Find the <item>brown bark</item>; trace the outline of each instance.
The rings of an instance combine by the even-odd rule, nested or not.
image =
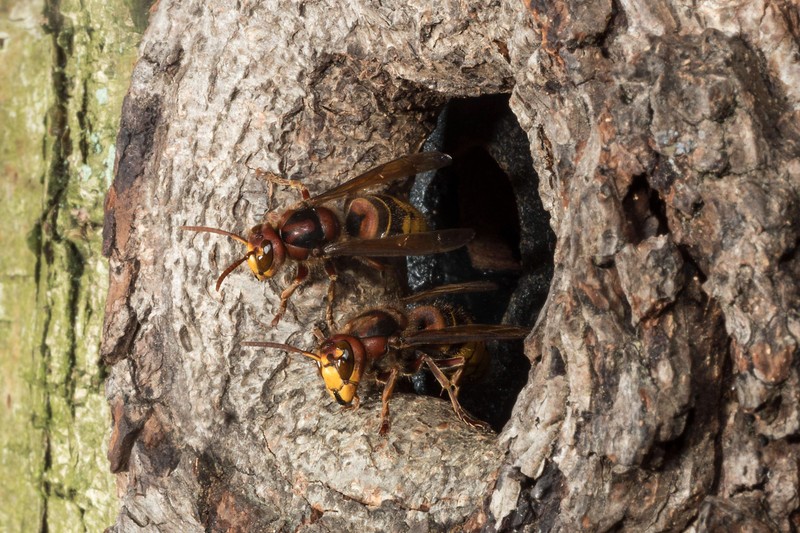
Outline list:
[[[116,177],[107,199],[106,246],[112,269],[103,350],[112,366],[107,386],[116,424],[108,456],[124,487],[118,530],[354,530],[529,529],[548,530],[789,529],[798,525],[798,292],[798,114],[800,78],[797,7],[788,2],[726,2],[690,6],[677,0],[513,3],[335,4],[173,3],[162,0],[150,23],[123,112]],[[220,294],[213,291],[213,278],[234,256],[233,245],[213,236],[182,234],[176,226],[195,222],[243,232],[267,210],[266,188],[249,169],[257,167],[302,180],[314,193],[378,162],[413,151],[432,128],[438,106],[448,98],[511,91],[513,110],[528,135],[541,195],[556,235],[555,272],[548,298],[525,350],[533,366],[510,421],[498,438],[480,435],[458,423],[444,401],[401,395],[392,401],[393,429],[387,439],[378,436],[379,393],[367,393],[359,411],[343,413],[328,401],[312,366],[289,357],[238,348],[243,339],[267,339],[313,346],[309,323],[319,318],[326,284],[311,285],[296,299],[279,328],[267,329],[288,276],[263,285],[244,273],[232,276]],[[338,318],[382,301],[383,287],[344,274]],[[287,193],[278,193],[277,207],[295,200]]]

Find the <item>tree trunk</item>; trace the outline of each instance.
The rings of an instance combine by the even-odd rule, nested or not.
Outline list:
[[[144,23],[138,29],[132,21],[141,16],[146,23],[146,9],[130,11],[124,1],[14,1],[0,3],[0,157],[3,185],[0,244],[0,374],[2,378],[0,423],[0,531],[100,531],[113,520],[116,508],[114,478],[109,474],[103,451],[108,440],[109,410],[103,394],[104,368],[99,354],[103,304],[107,291],[108,267],[101,253],[104,192],[111,183],[120,111]]]
[[[125,491],[116,529],[165,531],[526,529],[533,530],[780,529],[798,527],[798,273],[800,50],[797,7],[789,2],[717,2],[691,6],[675,1],[472,3],[283,3],[161,2],[150,22],[123,111],[114,183],[107,196],[104,246],[112,267],[102,353],[112,367],[106,387],[115,420],[108,458]],[[528,135],[541,196],[557,238],[554,275],[544,307],[524,349],[533,366],[508,423],[497,438],[460,425],[443,401],[399,394],[392,402],[393,429],[386,438],[378,436],[379,392],[366,393],[359,411],[342,412],[328,400],[312,365],[283,355],[239,348],[241,340],[269,340],[313,347],[312,324],[321,317],[326,284],[313,284],[294,299],[279,327],[267,328],[289,274],[263,285],[246,273],[235,273],[217,293],[212,280],[239,252],[221,237],[179,232],[178,225],[199,224],[243,232],[268,210],[267,187],[250,169],[261,168],[302,181],[314,194],[380,162],[414,151],[433,128],[438,108],[449,98],[511,92],[511,107]],[[382,285],[345,275],[336,311],[339,320],[385,300]],[[276,208],[294,202],[291,191],[276,194]]]

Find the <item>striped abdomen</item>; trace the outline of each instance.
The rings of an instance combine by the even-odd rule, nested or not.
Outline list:
[[[433,305],[426,305],[413,308],[408,314],[408,330],[442,329],[446,327],[469,324],[473,322],[461,308],[446,304],[438,303]],[[435,359],[463,358],[464,363],[462,379],[470,380],[485,374],[489,361],[484,342],[467,342],[436,346],[438,353],[430,355]]]
[[[364,239],[371,239],[382,238],[394,235],[424,232],[428,230],[426,220],[418,210],[409,204],[389,195],[378,194],[359,197],[351,201],[347,207],[345,221],[345,230],[349,236]]]

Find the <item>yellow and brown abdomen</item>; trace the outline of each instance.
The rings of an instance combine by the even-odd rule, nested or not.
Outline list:
[[[420,306],[413,309],[408,313],[409,328],[414,330],[433,329],[439,329],[453,326],[470,324],[473,320],[460,308],[448,304],[436,303],[438,304]],[[464,362],[461,379],[469,380],[478,378],[486,372],[489,361],[484,342],[468,342],[437,346],[439,353],[434,359],[443,359],[462,358]]]
[[[345,220],[345,231],[351,237],[363,239],[372,239],[383,238],[393,235],[416,233],[428,231],[427,223],[423,215],[414,207],[406,202],[389,195],[378,194],[362,196],[354,199],[347,205]]]

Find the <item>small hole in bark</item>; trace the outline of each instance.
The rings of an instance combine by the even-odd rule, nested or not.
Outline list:
[[[688,276],[696,276],[700,284],[706,283],[707,277],[704,271],[697,262],[689,249],[685,246],[681,245],[678,248],[685,263]]]
[[[796,238],[794,244],[786,249],[781,255],[778,260],[778,265],[782,270],[786,270],[785,265],[793,262],[800,254],[800,238]]]
[[[425,214],[435,228],[466,227],[475,229],[476,237],[467,247],[454,253],[408,259],[408,282],[411,290],[422,290],[444,284],[478,280],[491,280],[499,286],[497,291],[459,296],[451,299],[454,304],[464,308],[478,323],[532,326],[545,300],[552,276],[552,256],[556,243],[538,193],[538,177],[533,169],[529,140],[510,109],[508,95],[494,95],[476,98],[451,100],[443,109],[437,127],[425,146],[425,150],[440,150],[453,156],[453,165],[433,175],[418,176],[410,191],[411,202]],[[466,409],[499,430],[509,418],[516,397],[527,381],[530,364],[524,354],[522,342],[493,342],[487,343],[491,359],[490,368],[482,381],[462,384],[460,398]],[[417,391],[436,395],[440,390],[431,376],[422,372],[412,379]]]
[[[757,411],[759,419],[765,422],[770,423],[776,419],[780,413],[783,399],[781,395],[776,395],[760,407]]]
[[[623,201],[623,207],[629,215],[631,223],[632,241],[636,244],[648,238],[669,233],[665,206],[657,191],[650,187],[646,175],[641,175],[634,178],[626,196]]]

